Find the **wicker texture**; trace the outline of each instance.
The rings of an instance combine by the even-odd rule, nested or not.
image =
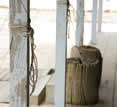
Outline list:
[[[102,66],[102,59],[100,51],[96,48],[88,46],[87,47],[83,46],[78,48],[81,56],[79,57],[74,57],[67,59],[67,65],[66,82],[66,103],[69,104],[83,105],[96,104],[98,102],[99,98],[99,87],[101,78]],[[82,56],[82,60],[81,58]]]

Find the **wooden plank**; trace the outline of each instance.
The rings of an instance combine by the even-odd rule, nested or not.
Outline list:
[[[77,19],[77,23],[76,21],[77,25],[76,23],[76,29],[75,42],[76,45],[79,46],[83,45],[83,41],[84,27],[84,0],[77,0],[77,4],[76,2],[77,6],[77,13],[76,11],[77,17],[76,15]]]
[[[45,74],[42,72],[42,73],[40,73],[36,86],[35,90],[32,95],[31,97],[30,95],[30,104],[38,105],[42,103],[43,103],[44,99],[45,101],[46,94],[45,96],[46,90],[46,88],[45,88],[49,80],[51,79],[52,75],[49,75]],[[43,73],[43,75],[41,74]],[[49,71],[49,70],[48,69],[48,71]]]
[[[33,94],[32,95],[32,96],[36,96],[39,95],[46,85],[50,79],[52,75],[44,75],[46,76],[39,77],[38,82],[37,82],[35,90]]]
[[[103,9],[103,0],[99,0],[99,4],[98,15],[98,32],[101,32],[102,30],[102,21]]]
[[[66,36],[67,32],[66,33],[67,29],[67,0],[58,0],[57,3],[57,15],[56,20],[57,18],[56,27],[57,31],[56,32],[56,80],[55,84],[56,82],[55,91],[55,107],[65,107],[65,80],[66,64],[66,56],[67,48],[66,50],[67,42],[67,34]]]
[[[92,17],[92,28],[91,35],[91,39],[90,43],[93,44],[97,43],[96,42],[96,26],[97,12],[97,0],[93,0],[93,7],[92,12],[93,10]]]
[[[27,55],[28,51],[26,50],[28,50],[27,46],[28,42],[26,35],[28,22],[28,16],[27,12],[28,8],[28,0],[10,0],[10,26],[9,24],[10,30],[10,85],[10,107],[28,107],[29,105],[27,97],[27,73],[28,59]]]

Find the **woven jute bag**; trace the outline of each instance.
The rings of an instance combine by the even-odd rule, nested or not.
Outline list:
[[[83,105],[96,104],[98,102],[99,98],[99,88],[101,79],[102,67],[102,57],[101,52],[97,48],[89,46],[84,46],[78,47],[74,46],[72,49],[71,54],[71,58],[68,58],[67,60],[67,64],[66,81],[66,103],[68,104]]]

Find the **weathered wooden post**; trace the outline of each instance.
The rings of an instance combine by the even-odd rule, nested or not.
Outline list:
[[[29,88],[27,84],[28,80],[28,76],[27,72],[29,67],[29,39],[27,35],[28,30],[29,18],[29,0],[10,0],[10,21],[9,25],[10,29],[10,79],[10,107],[29,107]]]
[[[75,41],[75,45],[79,46],[83,45],[83,40],[84,26],[84,0],[77,0],[77,13],[76,11],[77,16],[76,29]]]
[[[99,0],[99,4],[98,15],[98,32],[101,32],[102,28],[102,21],[103,9],[103,0]]]
[[[65,81],[66,65],[66,56],[67,52],[66,54],[67,50],[66,52],[67,48],[66,50],[67,44],[67,4],[68,4],[67,0],[57,0],[57,15],[56,19],[57,17],[56,28],[56,80],[55,95],[55,107],[65,107]]]
[[[90,43],[96,44],[96,26],[97,12],[97,0],[93,0],[93,6],[92,13],[93,11],[92,16],[92,30],[91,33],[92,31],[91,35],[91,39]]]

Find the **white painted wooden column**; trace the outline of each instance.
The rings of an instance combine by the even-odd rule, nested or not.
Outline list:
[[[28,15],[26,11],[27,11],[29,6],[28,5],[28,0],[11,0],[9,1],[10,3],[10,20],[9,24],[10,30],[10,107],[29,107],[28,102],[27,95],[27,79],[28,61],[28,56],[27,58],[28,50],[28,40],[26,36],[27,36],[26,34],[28,22]]]
[[[56,20],[57,18],[56,27],[56,77],[55,92],[55,107],[65,107],[65,80],[66,74],[65,76],[66,68],[66,62],[67,50],[66,46],[67,48],[67,0],[57,0],[57,15]]]
[[[91,35],[91,39],[90,43],[92,44],[96,44],[96,26],[97,12],[97,0],[93,0],[93,4],[92,15],[92,29],[91,33],[92,31]]]
[[[102,28],[102,21],[103,9],[103,0],[99,0],[99,4],[98,15],[98,32],[101,32]]]
[[[79,46],[83,45],[83,40],[84,26],[84,0],[77,0],[77,11],[76,12],[77,16],[76,29],[75,41],[75,45]]]

